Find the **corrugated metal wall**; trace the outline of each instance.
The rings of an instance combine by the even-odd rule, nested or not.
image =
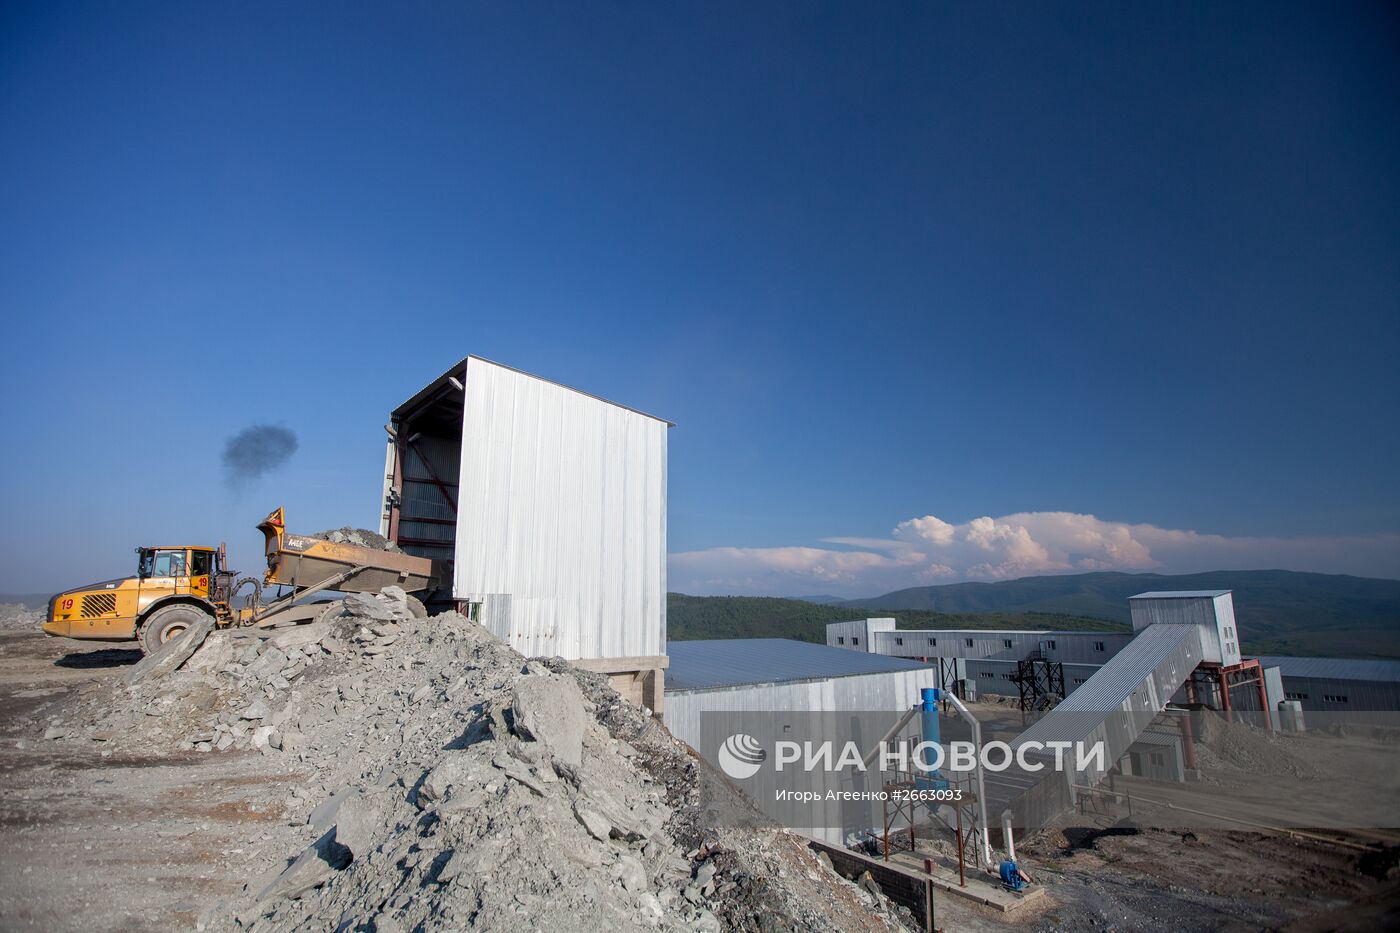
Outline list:
[[[1225,594],[1217,597],[1173,598],[1148,599],[1134,598],[1129,600],[1134,630],[1139,631],[1150,625],[1188,625],[1200,627],[1202,660],[1229,665],[1239,664],[1241,660],[1231,595]],[[1231,638],[1222,637],[1227,627]],[[1226,650],[1227,642],[1232,650]]]
[[[1016,661],[1026,658],[1030,652],[1040,650],[1047,659],[1064,663],[1103,664],[1132,640],[1132,633],[992,630],[900,630],[873,633],[873,651],[884,655],[910,658],[933,657]],[[827,629],[847,624],[831,623]]]
[[[1394,712],[1400,709],[1400,683],[1312,677],[1301,677],[1285,675],[1280,678],[1285,698],[1301,700],[1305,712],[1349,713],[1359,717],[1357,721],[1395,722]],[[1370,712],[1389,712],[1390,716],[1370,717],[1363,715]]]
[[[667,423],[489,361],[471,358],[467,365],[456,539],[455,598],[482,603],[480,622],[526,656],[560,655],[572,659],[664,655],[665,649]]]
[[[402,495],[397,538],[406,552],[437,559],[452,560],[457,517],[451,504],[457,495],[456,480],[459,473],[460,445],[457,439],[423,434],[402,446]]]
[[[804,718],[818,713],[904,712],[918,701],[920,688],[938,686],[936,669],[928,669],[847,676],[819,680],[685,691],[667,691],[664,719],[667,728],[715,765],[718,748],[701,748],[702,714],[709,713],[748,713],[789,712]],[[843,844],[847,832],[870,828],[866,826],[843,826],[842,807],[836,803],[818,804],[811,809],[815,821],[827,824],[793,828],[834,844]],[[771,769],[763,769],[744,790],[755,799],[770,800],[779,787],[793,787],[791,773],[781,780]],[[824,792],[830,779],[821,773],[810,775],[811,789]],[[843,736],[846,718],[838,718],[824,735]],[[870,787],[877,788],[877,777],[872,774]]]
[[[877,653],[874,646],[881,633],[894,631],[897,622],[892,617],[876,617],[835,623],[827,624],[827,645]]]

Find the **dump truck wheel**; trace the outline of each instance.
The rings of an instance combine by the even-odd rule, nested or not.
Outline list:
[[[344,608],[340,599],[328,601],[325,609],[318,615],[317,622],[328,622],[340,617]]]
[[[428,614],[427,610],[421,600],[411,595],[406,595],[406,603],[410,612],[414,618],[421,619],[426,618]]]
[[[198,607],[186,604],[178,604],[159,609],[148,617],[142,627],[140,635],[141,644],[146,654],[151,654],[166,642],[176,637],[200,621],[212,618],[208,613]]]

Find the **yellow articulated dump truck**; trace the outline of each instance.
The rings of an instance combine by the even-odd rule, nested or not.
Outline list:
[[[286,533],[283,509],[279,507],[256,527],[264,533],[267,568],[261,578],[241,577],[227,568],[224,546],[155,546],[138,548],[137,575],[67,590],[52,597],[42,629],[46,634],[70,638],[116,641],[138,640],[147,654],[203,619],[212,618],[218,626],[265,625],[309,621],[339,607],[302,601],[322,591],[374,592],[393,584],[412,594],[435,586],[439,575],[429,558]],[[264,586],[290,587],[290,591],[265,605],[262,600]],[[426,614],[420,601],[410,596],[409,603],[415,613]]]

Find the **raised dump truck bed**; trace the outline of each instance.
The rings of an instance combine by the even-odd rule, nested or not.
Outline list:
[[[309,617],[316,610],[309,606],[293,607],[293,603],[324,590],[347,592],[377,592],[388,585],[398,586],[410,594],[438,585],[433,560],[396,551],[385,550],[286,532],[283,508],[279,507],[258,525],[265,537],[266,568],[263,585],[290,586],[291,593],[257,611],[253,621],[260,625]]]
[[[408,592],[420,591],[434,585],[433,562],[427,558],[289,533],[281,526],[280,509],[258,526],[267,539],[265,548],[267,564],[264,583],[293,586],[298,588],[314,586],[326,579],[348,573],[334,588],[343,592],[376,592],[385,586],[396,585]]]

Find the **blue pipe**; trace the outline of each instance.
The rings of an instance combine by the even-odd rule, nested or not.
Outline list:
[[[936,745],[941,745],[941,736],[937,704],[940,698],[940,690],[936,688],[921,688],[920,727],[922,741]],[[915,777],[916,788],[923,790],[947,790],[950,783],[936,770],[929,772],[922,772]],[[930,811],[936,811],[940,805],[937,801],[925,801]],[[931,758],[920,757],[923,763],[931,763]]]
[[[940,691],[936,688],[922,688],[921,693],[921,733],[923,741],[941,745],[939,720],[937,706]]]

